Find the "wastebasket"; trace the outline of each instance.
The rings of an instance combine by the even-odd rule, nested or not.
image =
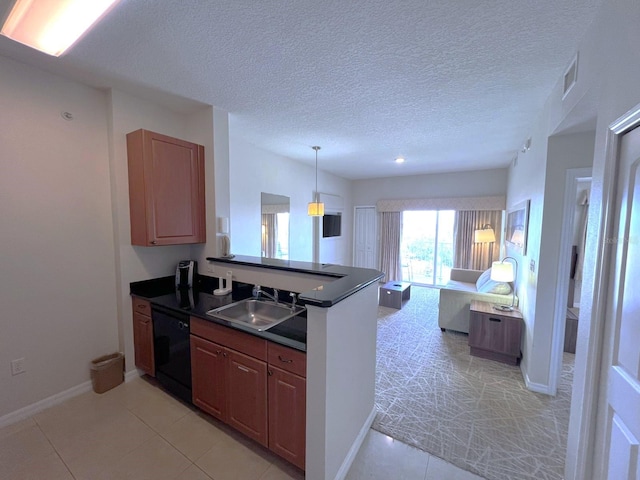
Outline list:
[[[124,381],[124,357],[122,353],[113,353],[95,359],[91,361],[90,373],[93,389],[97,393],[103,393],[115,387]]]

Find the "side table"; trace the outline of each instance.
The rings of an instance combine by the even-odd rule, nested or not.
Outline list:
[[[410,300],[410,292],[411,282],[395,282],[391,281],[386,283],[380,287],[379,298],[379,305],[392,308],[401,309],[404,301]]]
[[[521,358],[521,340],[523,325],[523,318],[520,310],[507,311],[495,310],[492,303],[472,300],[470,307],[470,316],[468,345],[470,346],[470,354],[476,356],[514,365],[518,365]]]

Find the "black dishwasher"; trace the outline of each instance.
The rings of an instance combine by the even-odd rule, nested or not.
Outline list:
[[[152,314],[156,379],[165,389],[187,402],[192,403],[191,384],[190,333],[189,322],[189,315],[154,305],[152,305]]]

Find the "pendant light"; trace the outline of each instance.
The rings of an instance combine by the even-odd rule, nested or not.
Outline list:
[[[324,216],[324,203],[319,201],[319,196],[317,184],[318,178],[318,151],[322,147],[318,146],[313,146],[312,149],[315,150],[315,178],[316,184],[314,195],[315,201],[308,203],[308,215],[316,217],[317,216]]]

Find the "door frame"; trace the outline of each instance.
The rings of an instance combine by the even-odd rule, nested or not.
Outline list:
[[[571,264],[571,247],[574,230],[575,198],[579,180],[591,179],[592,173],[592,167],[585,168],[570,168],[566,172],[563,216],[558,267],[557,274],[557,283],[552,340],[552,346],[549,379],[549,392],[554,395],[556,394],[558,383],[563,367],[563,355],[567,305],[566,301],[569,291],[569,276]]]
[[[601,207],[590,209],[587,244],[586,250],[593,252],[594,263],[585,272],[585,279],[593,278],[591,284],[586,280],[583,284],[583,290],[586,294],[581,298],[581,310],[576,351],[576,360],[565,466],[565,480],[594,479],[592,475],[600,469],[596,459],[596,431],[600,418],[596,416],[599,402],[606,394],[607,384],[602,384],[601,379],[607,359],[603,357],[606,327],[605,323],[609,284],[611,274],[610,259],[613,244],[606,240],[614,238],[615,205],[617,189],[617,175],[619,168],[619,147],[622,136],[636,127],[640,126],[640,103],[609,125],[606,132],[604,162],[600,186],[596,174],[592,183],[592,191],[601,197]],[[587,292],[590,286],[592,295]]]

